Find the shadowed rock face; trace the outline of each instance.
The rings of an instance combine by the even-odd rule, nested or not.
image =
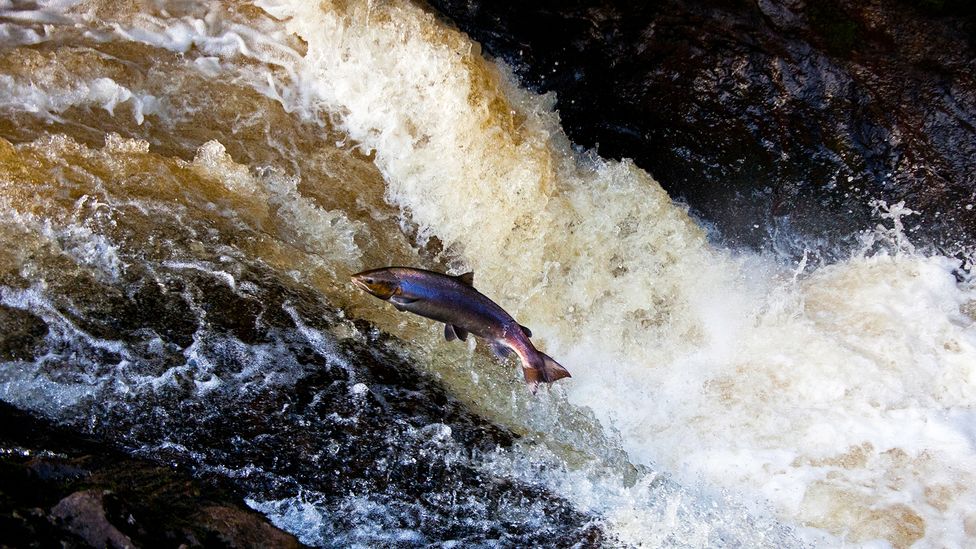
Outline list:
[[[726,243],[756,247],[776,246],[791,254],[810,246],[828,254],[841,251],[854,232],[873,225],[870,200],[900,201],[922,213],[905,220],[918,239],[953,251],[976,227],[976,141],[976,7],[963,1],[737,0],[627,2],[581,1],[520,4],[443,0],[430,3],[486,47],[487,52],[511,62],[527,85],[541,91],[555,91],[564,125],[574,141],[612,157],[630,157],[656,177],[674,197],[685,200],[706,219],[715,223]]]

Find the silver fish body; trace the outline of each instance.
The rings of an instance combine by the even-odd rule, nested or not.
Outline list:
[[[445,337],[449,340],[457,339],[465,340],[469,333],[487,341],[496,354],[504,358],[514,351],[521,360],[525,381],[534,393],[540,382],[550,383],[564,377],[570,377],[569,372],[550,357],[535,348],[530,339],[532,332],[517,323],[508,312],[473,287],[473,273],[456,276],[407,267],[387,267],[358,273],[351,278],[357,286],[376,297],[392,303],[398,310],[412,313],[445,323]]]

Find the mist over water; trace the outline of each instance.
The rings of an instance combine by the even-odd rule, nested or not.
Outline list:
[[[415,4],[262,1],[218,4],[55,2],[25,12],[1,5],[0,120],[0,310],[17,332],[3,342],[0,398],[132,449],[240,480],[250,506],[314,545],[583,542],[613,546],[961,546],[976,536],[974,403],[976,399],[976,293],[957,260],[917,250],[900,228],[912,205],[876,204],[879,219],[845,261],[825,266],[715,247],[699,225],[640,168],[574,150],[562,132],[551,98],[521,89],[506,67],[483,57],[477,44]],[[500,363],[482,346],[443,342],[441,327],[378,303],[348,285],[350,273],[391,263],[475,274],[475,285],[533,330],[535,343],[574,374],[534,398],[523,388],[515,362]],[[351,484],[321,478],[329,456],[367,467],[389,468],[392,481]],[[485,418],[449,421],[417,403],[427,390]],[[406,418],[386,426],[367,419],[392,407]],[[420,369],[420,381],[381,372]],[[427,458],[431,473],[412,473]]]

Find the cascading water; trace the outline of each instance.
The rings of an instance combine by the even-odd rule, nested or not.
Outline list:
[[[960,546],[975,536],[976,402],[976,294],[956,260],[914,250],[899,228],[906,206],[878,204],[879,223],[848,260],[818,267],[718,248],[653,179],[633,165],[575,151],[562,133],[551,99],[520,89],[505,67],[482,57],[477,44],[413,3],[262,1],[217,4],[49,2],[24,10],[2,5],[0,160],[0,311],[13,329],[0,350],[0,399],[143,454],[239,482],[250,505],[310,545],[581,543],[614,546],[789,546],[887,543],[893,546]],[[444,342],[440,327],[376,303],[347,284],[350,273],[391,263],[476,273],[476,285],[533,330],[538,344],[574,374],[535,398],[524,391],[515,362],[500,364],[481,346]]]

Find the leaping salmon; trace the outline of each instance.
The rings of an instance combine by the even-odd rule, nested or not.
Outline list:
[[[530,390],[535,393],[540,382],[550,383],[565,377],[571,377],[569,372],[549,356],[536,349],[530,340],[531,330],[517,323],[509,313],[473,287],[473,272],[452,276],[425,270],[406,267],[387,267],[362,272],[352,276],[353,283],[377,298],[392,303],[397,310],[409,312],[445,323],[445,337],[449,342],[455,339],[466,340],[469,333],[487,341],[495,355],[504,358],[515,352],[521,360],[524,378]]]

